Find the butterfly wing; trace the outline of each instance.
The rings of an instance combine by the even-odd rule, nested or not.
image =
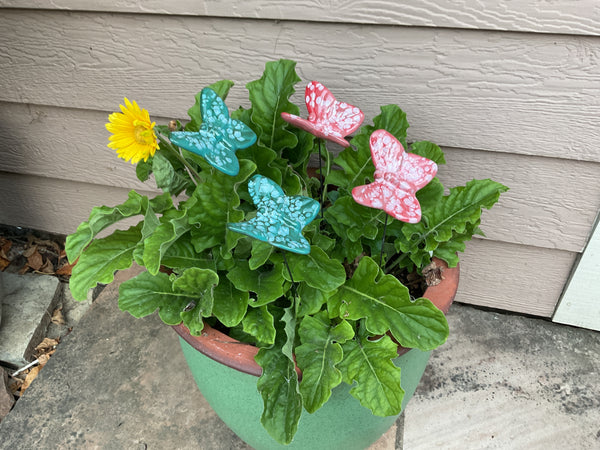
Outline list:
[[[395,137],[385,130],[377,130],[371,134],[370,142],[372,158],[376,169],[374,182],[368,185],[359,186],[353,189],[352,194],[357,203],[367,206],[383,210],[397,219],[409,223],[418,223],[421,218],[421,212],[420,205],[415,195],[417,190],[423,187],[431,181],[437,172],[437,165],[432,161],[426,158],[406,152],[399,141]]]
[[[437,165],[432,161],[426,158],[405,151],[401,143],[391,134],[385,130],[377,130],[370,136],[370,143],[372,158],[374,164],[376,168],[375,179],[383,178],[402,189],[413,193],[425,186],[431,181],[437,172]]]
[[[349,146],[348,142],[343,138],[358,129],[364,119],[364,115],[360,109],[352,105],[342,102],[337,101],[333,94],[323,84],[313,81],[307,85],[305,93],[305,99],[309,115],[308,120],[314,123],[316,128],[329,139],[346,147]]]
[[[393,187],[388,183],[380,181],[376,181],[370,184],[355,187],[352,191],[352,196],[357,203],[370,207],[383,210],[395,218],[401,221],[411,223],[416,223],[420,221],[421,217],[421,211],[419,203],[414,193]]]
[[[204,157],[210,165],[227,174],[234,176],[239,173],[239,163],[235,154],[236,150],[248,147],[256,142],[256,134],[246,125],[240,121],[230,118],[228,110],[223,100],[211,88],[204,88],[201,94],[201,104],[202,124],[199,132],[173,132],[170,137],[171,141],[180,147]]]
[[[306,254],[310,253],[310,245],[301,233],[302,228],[309,222],[302,222],[312,215],[309,221],[313,219],[318,212],[319,203],[307,197],[296,196],[292,197],[286,196],[280,186],[271,180],[261,175],[255,175],[250,181],[248,185],[249,192],[258,210],[256,217],[246,222],[228,224],[229,229],[242,233],[263,241],[268,242],[275,246],[297,253]],[[317,203],[317,209],[315,214],[312,202]],[[306,199],[301,201],[298,197]]]
[[[318,137],[325,138],[345,147],[351,145],[343,138],[356,130],[360,125],[364,118],[364,114],[357,107],[342,102],[338,102],[333,95],[325,86],[318,82],[312,81],[307,86],[305,93],[305,100],[308,112],[308,119],[303,119],[295,115],[287,113],[282,113],[282,118],[293,125],[302,129]]]

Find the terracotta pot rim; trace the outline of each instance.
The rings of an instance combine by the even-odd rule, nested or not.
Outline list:
[[[261,367],[254,360],[259,348],[250,344],[241,342],[205,324],[201,336],[192,336],[182,323],[173,327],[177,334],[198,351],[216,361],[241,372],[259,377],[262,372]],[[450,269],[445,261],[434,258],[435,263],[443,269],[443,279],[438,285],[428,287],[423,296],[431,300],[433,304],[446,314],[455,297],[458,286],[460,271],[459,266]],[[402,355],[411,349],[400,347],[398,353]]]

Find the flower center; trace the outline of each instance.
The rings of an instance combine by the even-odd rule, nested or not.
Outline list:
[[[146,122],[138,120],[134,120],[133,124],[134,126],[134,131],[135,139],[137,143],[145,145],[149,145],[153,144],[154,137],[154,133],[153,133],[151,128]]]

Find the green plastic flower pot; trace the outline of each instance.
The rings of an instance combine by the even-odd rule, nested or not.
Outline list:
[[[286,446],[279,444],[270,437],[260,422],[264,402],[256,388],[257,379],[262,370],[253,359],[259,349],[248,344],[242,343],[206,325],[201,336],[193,337],[182,324],[173,328],[180,336],[182,350],[200,391],[220,418],[243,440],[257,450],[285,448],[297,449],[358,450],[367,448],[387,431],[399,416],[378,417],[374,415],[349,394],[351,387],[343,383],[334,389],[328,402],[313,414],[303,411],[296,434],[292,443]],[[430,354],[416,349],[401,349],[394,363],[401,368],[401,383],[405,393],[402,405],[403,410],[414,393],[426,367]],[[458,267],[444,270],[442,283],[427,289],[424,296],[428,298],[442,311],[447,312],[457,290],[459,271]],[[446,266],[443,262],[437,261],[438,265]]]

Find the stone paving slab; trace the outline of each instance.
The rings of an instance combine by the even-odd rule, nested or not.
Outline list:
[[[600,333],[552,323],[546,320],[487,311],[456,305],[449,312],[450,338],[446,344],[434,352],[420,385],[405,414],[404,442],[407,449],[414,450],[445,449],[450,450],[509,449],[600,449]]]
[[[0,283],[2,287],[2,293],[0,297],[3,312],[0,327],[0,361],[16,367],[23,366],[32,360],[34,348],[41,342],[47,327],[50,322],[52,311],[61,298],[62,288],[60,281],[56,277],[33,275],[22,275],[0,272]]]
[[[69,335],[64,337],[56,352],[27,391],[0,425],[1,447],[16,449],[96,448],[101,449],[200,449],[205,450],[250,449],[219,419],[198,390],[181,352],[177,334],[155,315],[142,319],[136,319],[117,309],[118,285],[109,285],[99,296]],[[396,425],[370,450],[389,450],[401,448],[401,436]],[[121,281],[133,275],[129,272],[116,275]]]

